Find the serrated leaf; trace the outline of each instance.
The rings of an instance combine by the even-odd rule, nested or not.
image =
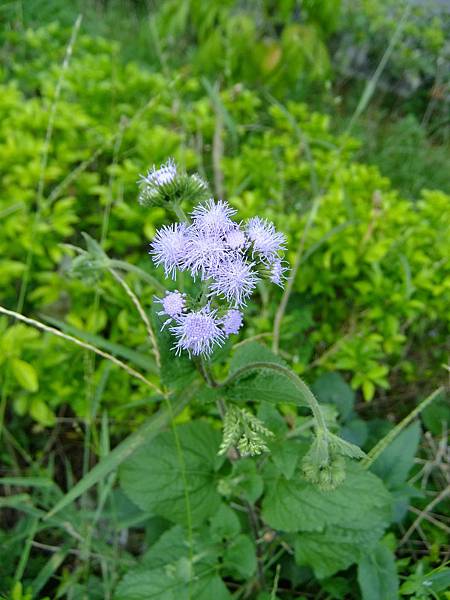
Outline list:
[[[344,481],[338,488],[326,492],[318,490],[314,485],[306,482],[298,470],[293,478],[288,480],[272,465],[266,469],[265,476],[268,492],[263,500],[262,513],[264,521],[273,528],[289,532],[298,531],[323,531],[328,526],[338,525],[351,531],[364,530],[378,525],[381,529],[389,523],[391,516],[391,497],[379,479],[356,464],[349,461],[347,465],[347,475]]]
[[[270,445],[271,457],[279,472],[288,480],[293,477],[299,462],[301,456],[305,454],[308,446],[297,441],[293,440],[287,443],[283,440]]]
[[[354,563],[359,561],[365,552],[374,547],[383,534],[384,526],[376,522],[371,526],[367,525],[364,529],[352,528],[336,525],[326,527],[323,531],[315,532],[302,532],[296,535],[294,546],[296,560],[299,565],[312,567],[316,577],[320,579],[331,576],[338,571],[345,569]],[[370,523],[370,513],[367,518]]]
[[[257,471],[257,467],[255,461],[250,458],[242,459],[233,463],[233,468],[231,477],[234,482],[234,494],[243,496],[248,502],[255,503],[263,492],[264,486],[263,478]]]
[[[256,569],[257,564],[255,547],[251,539],[246,534],[240,534],[228,545],[223,557],[223,563],[225,571],[238,580],[240,579],[247,580],[252,577]]]
[[[210,543],[206,533],[202,535],[196,532],[190,540],[181,527],[177,526],[164,533],[144,556],[140,567],[129,571],[119,584],[115,596],[115,600],[179,600],[188,600],[192,598],[199,600],[230,600],[231,596],[217,573],[218,569],[218,553],[216,547]]]
[[[136,505],[147,512],[164,517],[173,522],[185,524],[187,517],[186,493],[188,494],[191,517],[194,523],[202,522],[219,508],[220,498],[216,488],[215,473],[222,460],[217,455],[220,442],[220,433],[212,429],[206,422],[196,421],[176,427],[180,447],[179,452],[173,431],[168,431],[160,434],[149,443],[144,445],[123,464],[120,471],[120,481],[125,492]]]
[[[298,390],[291,380],[281,374],[266,370],[248,374],[228,386],[225,391],[228,398],[238,402],[260,402],[264,401],[276,404],[291,404],[307,406],[306,402],[302,401],[300,394]]]
[[[241,529],[240,523],[235,511],[233,511],[226,503],[221,503],[220,507],[211,519],[210,524],[211,534],[221,540],[224,538],[229,538],[233,537],[239,533]]]
[[[226,393],[229,398],[236,401],[264,401],[276,404],[283,403],[306,405],[302,402],[300,393],[293,382],[283,374],[267,370],[259,370],[254,372],[247,373],[226,387]],[[251,364],[259,362],[272,363],[285,366],[284,361],[274,354],[266,347],[256,342],[251,342],[240,345],[234,354],[230,364],[230,375]]]
[[[150,440],[154,438],[162,428],[166,426],[172,420],[174,416],[178,415],[188,403],[194,393],[196,388],[194,387],[178,397],[173,402],[170,410],[160,410],[151,417],[113,449],[108,455],[103,458],[58,501],[49,512],[45,515],[44,520],[47,520],[55,514],[63,509],[67,509],[76,499],[93,486],[103,479],[110,473],[115,470],[134,452],[143,445],[148,444]]]
[[[365,453],[357,446],[333,434],[328,433],[329,440],[332,447],[340,454],[349,458],[360,459],[364,457]]]
[[[399,584],[394,554],[388,547],[381,543],[379,543],[370,554],[365,554],[358,564],[358,582],[361,590],[362,600],[397,600]]]
[[[257,362],[272,362],[276,364],[286,365],[286,363],[278,356],[273,353],[265,346],[256,342],[244,342],[243,344],[239,345],[233,354],[230,364],[230,374],[231,374],[248,365]]]
[[[25,361],[21,359],[17,358],[13,358],[10,362],[11,368],[14,376],[17,381],[21,387],[28,391],[32,392],[36,392],[39,388],[38,377],[37,373],[33,366]]]

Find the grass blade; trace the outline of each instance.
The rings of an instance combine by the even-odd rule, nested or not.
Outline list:
[[[70,545],[66,544],[56,551],[42,568],[32,583],[31,586],[33,598],[38,598],[41,591],[48,581],[58,569],[64,561],[69,552]]]
[[[403,430],[417,416],[443,392],[444,388],[440,387],[427,397],[414,409],[383,438],[374,446],[361,463],[367,470],[373,464],[378,457]]]
[[[156,364],[151,355],[134,351],[120,344],[107,340],[101,336],[80,330],[72,325],[46,315],[41,315],[42,320],[56,327],[62,331],[107,351],[115,355],[128,360],[135,365],[157,375],[158,371]]]

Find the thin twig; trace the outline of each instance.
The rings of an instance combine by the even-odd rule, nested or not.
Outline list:
[[[429,512],[439,503],[447,496],[450,494],[450,486],[448,486],[437,495],[420,513],[416,519],[406,532],[400,541],[398,546],[400,546],[406,542],[414,531],[414,530],[418,528],[425,515]]]
[[[449,527],[430,514],[424,512],[410,505],[409,509],[410,511],[415,513],[415,514],[419,515],[426,520],[433,524],[447,533],[447,535],[450,535],[450,527]]]
[[[443,387],[440,387],[427,397],[399,423],[383,438],[373,447],[361,464],[367,469],[372,465],[379,456],[409,423],[417,416],[443,391]]]
[[[0,305],[0,313],[7,315],[43,331],[47,332],[66,340],[78,346],[93,352],[98,355],[110,361],[125,371],[134,378],[137,379],[152,389],[162,395],[164,395],[162,391],[158,387],[137,371],[112,355],[103,351],[96,347],[79,339],[64,333],[57,329],[46,325],[36,320],[26,317],[19,313],[7,309]]]
[[[250,528],[255,542],[257,559],[257,572],[258,586],[261,591],[264,587],[265,583],[264,558],[264,552],[263,548],[259,542],[259,519],[257,514],[255,508],[251,502],[246,501],[245,504],[248,512]]]

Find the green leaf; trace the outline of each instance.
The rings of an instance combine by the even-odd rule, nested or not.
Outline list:
[[[377,477],[361,468],[358,464],[349,461],[347,465],[347,475],[344,481],[338,488],[326,492],[320,491],[313,485],[304,480],[299,471],[288,481],[273,465],[269,465],[264,474],[268,492],[263,500],[262,513],[264,519],[272,528],[287,531],[323,531],[326,527],[335,525],[355,531],[378,527],[381,531],[389,522],[391,517],[391,496]]]
[[[400,433],[385,449],[371,466],[371,470],[383,480],[388,489],[394,489],[404,484],[414,463],[414,458],[417,452],[421,434],[420,424],[417,420]]]
[[[296,560],[299,565],[308,566],[312,568],[316,577],[320,579],[330,576],[339,571],[347,568],[354,563],[359,561],[365,553],[375,546],[383,533],[384,527],[379,525],[370,526],[370,514],[368,514],[366,528],[352,528],[348,522],[345,526],[334,525],[326,528],[322,531],[316,532],[302,532],[296,535],[294,546]]]
[[[136,366],[152,373],[157,373],[156,363],[151,354],[138,352],[120,344],[107,340],[101,336],[81,330],[63,321],[50,317],[47,315],[43,315],[43,321],[47,322],[64,332],[76,337],[99,348],[107,351],[116,356],[130,361]]]
[[[230,600],[231,596],[217,573],[218,569],[218,555],[217,548],[210,543],[206,533],[202,535],[196,533],[191,539],[187,539],[185,531],[178,525],[163,534],[144,556],[141,567],[129,571],[119,584],[115,596],[115,600],[183,600],[195,599],[200,600]]]
[[[246,342],[237,347],[237,348],[233,354],[230,364],[230,375],[243,367],[256,362],[272,362],[278,364],[285,365],[286,363],[278,356],[273,353],[265,346],[256,342]]]
[[[172,417],[180,413],[189,401],[196,388],[192,388],[189,392],[184,394],[172,407],[171,411],[161,410],[154,415],[137,430],[130,435],[117,446],[76,484],[47,514],[43,519],[46,520],[73,502],[81,495],[104,478],[113,471],[127,458],[144,443],[148,443],[152,438],[158,434],[161,429],[169,423]]]
[[[246,534],[241,534],[236,537],[227,548],[223,557],[223,563],[225,571],[238,580],[247,580],[252,577],[256,570],[256,554],[255,547],[251,539]]]
[[[419,570],[415,573],[411,574],[405,582],[400,586],[400,595],[410,595],[416,593],[426,595],[428,598],[430,590],[436,593],[447,590],[450,586],[450,568],[443,566],[425,574],[424,574]]]
[[[358,563],[358,582],[361,590],[362,600],[397,600],[399,584],[394,554],[386,545],[379,543],[371,553],[364,556]]]
[[[355,393],[339,373],[330,372],[324,374],[315,381],[311,388],[313,392],[319,401],[324,404],[335,404],[343,421],[347,420],[353,409],[355,398]]]
[[[14,376],[19,384],[26,390],[32,392],[36,392],[39,387],[38,380],[38,376],[36,371],[32,365],[18,358],[13,358],[10,362],[11,368]]]
[[[258,472],[255,461],[251,458],[241,459],[233,463],[232,478],[234,485],[233,491],[235,495],[241,496],[249,502],[254,503],[256,502],[263,492],[264,484],[262,476]]]
[[[286,433],[288,429],[287,423],[285,419],[275,407],[271,404],[267,402],[261,402],[258,408],[257,417],[263,422],[265,426],[277,436],[284,438]]]
[[[54,413],[45,403],[42,399],[38,398],[33,398],[30,407],[30,414],[36,421],[44,426],[49,427],[55,424],[56,420],[56,417]]]
[[[299,392],[294,383],[282,374],[265,370],[247,373],[226,388],[226,393],[229,398],[238,401],[266,401],[272,403],[292,403],[297,405],[301,403]],[[285,366],[285,362],[264,346],[256,342],[248,342],[238,347],[233,356],[230,365],[230,375],[251,364],[259,362],[273,363]]]
[[[240,402],[260,402],[264,401],[276,404],[291,404],[307,406],[306,402],[302,401],[301,397],[297,388],[288,378],[279,373],[270,372],[267,370],[248,374],[226,387],[226,394],[229,399]]]
[[[210,524],[211,534],[221,540],[224,538],[232,538],[240,532],[241,528],[239,520],[235,512],[225,503],[221,503],[219,508],[211,519]]]
[[[445,426],[450,420],[450,402],[444,390],[433,403],[425,408],[422,413],[422,420],[427,429],[434,435],[438,436],[442,435]]]
[[[360,560],[363,555],[376,545],[391,520],[391,509],[392,499],[380,480],[355,463],[349,461],[347,477],[339,487],[329,492],[321,492],[314,487],[301,481],[291,480],[288,486],[281,480],[271,487],[274,496],[263,503],[263,518],[273,527],[291,531],[300,530],[295,539],[295,557],[299,565],[311,567],[318,578],[328,577]]]
[[[288,480],[293,477],[299,462],[300,457],[305,453],[307,446],[295,440],[288,442],[282,440],[270,445],[271,457],[279,472]]]
[[[173,522],[185,524],[189,510],[193,522],[199,523],[215,513],[220,503],[220,497],[216,489],[216,472],[222,461],[217,455],[220,442],[220,433],[201,420],[176,427],[179,445],[173,431],[162,432],[154,439],[140,448],[122,467],[120,471],[121,484],[126,494],[142,509],[156,515],[162,516]]]

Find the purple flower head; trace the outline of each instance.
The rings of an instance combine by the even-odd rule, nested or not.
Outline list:
[[[247,224],[247,232],[250,239],[253,243],[253,252],[259,254],[263,260],[271,262],[275,259],[279,251],[285,249],[285,245],[286,239],[283,233],[277,232],[273,224],[269,221],[258,217],[254,217],[249,220]]]
[[[232,257],[228,257],[222,262],[216,268],[211,274],[213,281],[210,287],[211,295],[216,295],[221,296],[236,307],[244,305],[246,300],[250,295],[254,289],[259,278],[252,268],[254,263],[248,263],[241,255],[236,255]]]
[[[175,280],[175,272],[176,268],[182,268],[182,261],[184,254],[187,241],[187,226],[183,223],[175,223],[168,226],[161,227],[157,232],[153,241],[150,246],[151,250],[149,251],[156,266],[164,265],[165,277],[171,276]]]
[[[224,316],[222,320],[222,324],[224,332],[227,336],[231,334],[238,334],[239,330],[243,323],[243,314],[238,310],[234,309],[230,309]]]
[[[173,159],[169,158],[167,162],[161,165],[158,169],[154,166],[145,176],[141,176],[141,181],[143,181],[151,186],[161,187],[162,186],[172,182],[175,178],[177,174],[177,170],[176,165]]]
[[[186,350],[189,354],[209,356],[213,350],[215,345],[219,346],[223,343],[225,336],[219,325],[216,314],[216,310],[211,310],[209,304],[198,311],[183,314],[177,318],[177,324],[169,329],[177,338],[177,342],[174,347],[179,355],[182,350]]]
[[[228,203],[220,200],[216,202],[211,198],[203,204],[199,204],[191,213],[194,227],[200,232],[208,234],[223,234],[233,228],[234,224],[230,217],[236,213],[236,210],[231,207]]]
[[[182,313],[185,307],[185,298],[186,294],[182,294],[177,290],[173,292],[167,292],[165,297],[157,300],[162,306],[162,310],[156,314],[160,315],[167,315],[172,318],[179,317]]]
[[[226,256],[226,250],[223,241],[219,235],[213,233],[209,234],[204,233],[191,226],[189,229],[189,234],[184,247],[182,259],[182,267],[189,270],[194,279],[199,275],[202,280],[208,278],[211,270],[215,270],[219,264]]]
[[[240,250],[245,248],[247,244],[247,239],[245,233],[237,226],[236,226],[228,232],[225,237],[225,242],[226,246],[233,250]]]
[[[270,275],[269,277],[270,281],[279,286],[283,288],[285,277],[284,273],[289,269],[285,267],[280,259],[275,259],[273,263],[271,264],[270,269]]]

